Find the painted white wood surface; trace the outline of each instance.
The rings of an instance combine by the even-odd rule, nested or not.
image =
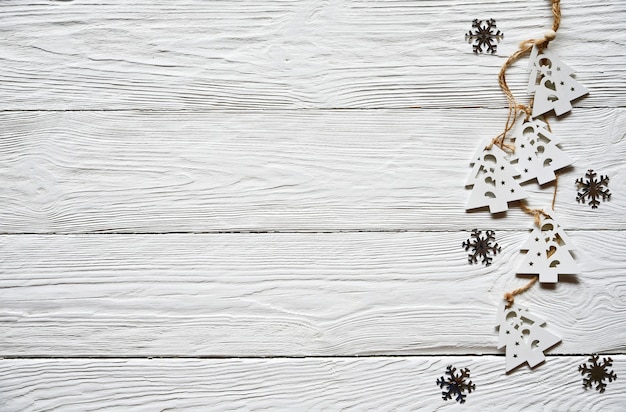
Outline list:
[[[10,356],[123,356],[197,355],[202,356],[308,356],[406,354],[497,354],[496,313],[504,292],[528,282],[528,278],[515,278],[515,270],[524,257],[518,252],[529,232],[497,232],[502,254],[495,257],[493,266],[469,265],[461,244],[469,234],[463,232],[369,233],[329,233],[225,234],[13,236],[0,236],[3,253],[2,312],[0,352]],[[548,321],[549,328],[564,339],[551,353],[625,352],[626,348],[626,307],[623,256],[626,234],[622,231],[575,231],[570,234],[582,272],[581,276],[562,276],[560,284],[534,288],[519,300]]]
[[[0,109],[188,109],[261,108],[502,107],[507,103],[496,82],[498,70],[520,41],[542,36],[551,23],[550,3],[546,0],[523,1],[519,0],[395,0],[382,2],[373,0],[258,0],[236,1],[172,0],[121,1],[0,2],[0,21],[7,35],[1,37]],[[592,93],[575,104],[579,107],[625,106],[626,78],[623,74],[623,57],[626,52],[626,33],[623,29],[626,5],[622,0],[601,1],[571,0],[564,2],[562,27],[551,47],[576,71],[578,80]],[[498,48],[498,56],[474,56],[464,37],[474,19],[495,18],[505,36]],[[516,95],[524,96],[528,77],[522,62],[508,76]]]
[[[515,207],[505,218],[493,219],[487,212],[464,213],[470,190],[463,187],[471,169],[469,164],[479,142],[502,131],[505,110],[469,109],[463,110],[288,111],[183,113],[177,112],[34,112],[0,113],[0,126],[4,132],[0,176],[11,184],[0,187],[0,219],[4,233],[161,232],[269,231],[402,230],[470,230],[475,227],[527,229],[533,220]],[[577,162],[562,175],[556,206],[565,229],[626,229],[626,197],[618,194],[626,184],[626,169],[622,166],[626,155],[626,109],[582,109],[551,125],[564,140],[562,148]],[[596,211],[576,202],[575,178],[582,177],[589,167],[611,177],[610,186],[616,194]],[[523,186],[531,194],[528,203],[533,207],[548,207],[554,190],[532,182]]]
[[[498,69],[521,40],[540,36],[551,23],[548,1],[492,0],[191,1],[23,1],[0,1],[0,355],[0,390],[0,411],[82,410],[439,410],[459,407],[441,400],[435,381],[450,363],[468,365],[478,387],[466,406],[483,410],[620,410],[625,401],[626,303],[625,133],[626,2],[564,0],[561,30],[550,48],[572,67],[591,94],[575,102],[572,114],[550,123],[576,164],[561,176],[556,206],[563,226],[574,243],[582,274],[552,287],[536,287],[518,299],[548,320],[548,327],[563,338],[543,366],[504,375],[504,357],[496,350],[495,311],[503,293],[527,282],[514,274],[532,218],[516,210],[495,218],[486,212],[466,213],[468,161],[479,141],[503,130],[506,100],[497,85]],[[576,367],[592,352],[612,353],[618,378],[602,395],[583,389]],[[474,228],[495,229],[504,251],[489,268],[468,265],[461,243]],[[495,18],[505,35],[496,56],[475,56],[463,38],[474,18]],[[609,176],[613,197],[596,211],[576,203],[574,183],[589,167]],[[525,60],[512,68],[507,77],[517,98],[527,102]],[[526,184],[532,207],[545,207],[551,200],[552,188]]]
[[[0,360],[0,377],[7,397],[0,401],[0,409],[10,411],[88,411],[95,410],[118,411],[189,410],[244,411],[317,411],[340,410],[371,411],[391,410],[396,411],[497,411],[501,410],[623,412],[624,396],[619,387],[621,376],[626,376],[626,356],[612,356],[618,380],[610,384],[603,394],[582,387],[582,377],[576,369],[588,358],[579,356],[550,357],[536,370],[521,369],[504,377],[502,370],[503,358],[490,356],[427,357],[264,359],[154,359],[82,360],[70,359],[48,360]],[[469,394],[464,405],[441,400],[441,391],[435,381],[442,375],[449,364],[470,368],[472,381],[476,384],[476,390]]]

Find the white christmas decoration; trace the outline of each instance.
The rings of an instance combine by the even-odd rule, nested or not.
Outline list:
[[[513,176],[520,175],[506,159],[506,153],[488,139],[480,146],[470,163],[473,169],[465,185],[473,188],[466,206],[467,210],[488,206],[491,213],[498,213],[508,210],[508,202],[524,199],[528,195],[515,180]]]
[[[562,62],[557,55],[544,48],[540,50],[534,45],[531,54],[529,64],[529,69],[531,72],[528,87],[528,93],[534,93],[534,99],[532,113],[533,118],[552,110],[559,116],[571,110],[571,101],[572,101],[588,93],[588,90],[573,78],[574,71]]]
[[[572,159],[563,152],[557,145],[562,141],[551,133],[546,123],[538,119],[525,119],[525,113],[521,112],[509,137],[514,139],[515,151],[510,158],[511,163],[515,165],[520,176],[519,182],[524,183],[536,178],[540,186],[556,179],[555,171],[572,164]]]
[[[500,307],[497,318],[497,327],[499,328],[498,349],[506,347],[505,356],[506,360],[505,364],[506,371],[508,372],[526,362],[532,368],[545,361],[544,351],[549,349],[561,341],[560,338],[544,329],[545,320],[530,314],[528,309],[513,303],[508,309],[503,301]]]
[[[522,245],[521,250],[527,252],[522,263],[515,273],[520,274],[538,274],[540,283],[556,283],[560,274],[580,274],[579,269],[570,252],[571,242],[563,230],[554,219],[553,215],[549,218],[542,216],[539,227],[534,228],[526,242]]]

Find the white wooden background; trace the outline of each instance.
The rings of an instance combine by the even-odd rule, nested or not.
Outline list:
[[[591,91],[570,114],[552,122],[553,131],[565,140],[561,147],[577,162],[560,177],[556,209],[574,244],[582,274],[550,287],[535,287],[518,300],[548,320],[549,329],[564,338],[541,367],[504,374],[504,354],[496,349],[495,313],[503,292],[528,282],[514,274],[532,219],[515,209],[495,219],[486,212],[465,213],[467,162],[481,139],[498,134],[504,126],[506,101],[496,82],[500,66],[521,40],[540,36],[551,23],[548,0],[258,0],[236,1],[170,0],[87,1],[3,0],[0,4],[0,362],[0,411],[312,410],[449,410],[461,405],[442,399],[435,381],[449,364],[470,368],[477,387],[464,404],[470,410],[624,411],[626,400],[626,146],[626,1],[563,0],[562,28],[550,47],[577,71],[577,79]],[[472,228],[495,229],[503,251],[490,267],[469,265],[461,245]],[[584,389],[577,368],[593,352],[612,355],[618,379],[603,394]],[[574,180],[590,168],[609,175],[613,198],[595,210],[576,203]],[[464,39],[473,19],[495,18],[505,36],[495,56],[474,55]],[[508,77],[514,93],[524,100],[525,60],[511,68]],[[532,207],[546,207],[553,188],[527,184]]]

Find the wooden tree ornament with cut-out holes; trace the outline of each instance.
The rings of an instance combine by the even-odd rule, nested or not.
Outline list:
[[[545,361],[544,351],[549,349],[561,341],[561,339],[544,328],[545,320],[529,313],[528,309],[513,303],[509,308],[503,301],[498,312],[497,323],[497,327],[499,328],[498,349],[506,348],[505,353],[505,367],[507,372],[527,362],[531,368]]]
[[[516,272],[518,274],[530,274],[539,276],[539,282],[544,283],[557,283],[560,274],[575,275],[580,273],[577,265],[571,253],[571,242],[563,230],[555,220],[551,217],[549,218],[542,216],[540,222],[540,226],[534,228],[526,242],[522,245],[521,250],[526,252],[524,259]]]
[[[534,93],[532,113],[533,118],[553,110],[558,117],[572,109],[571,102],[572,101],[588,93],[587,89],[575,80],[573,76],[574,72],[571,68],[564,64],[557,55],[544,48],[540,49],[535,45],[531,52],[529,64],[530,76],[528,87],[528,93]]]
[[[514,176],[519,174],[506,158],[506,153],[487,139],[475,155],[470,163],[473,169],[465,185],[473,188],[466,206],[467,210],[488,206],[491,213],[498,213],[508,210],[508,202],[524,199],[528,195],[515,180]]]
[[[557,145],[562,141],[551,133],[546,123],[538,119],[525,119],[525,113],[521,112],[509,137],[514,140],[515,152],[511,155],[510,160],[519,173],[519,182],[524,183],[536,178],[537,182],[541,185],[548,183],[556,179],[555,171],[570,165],[574,162]]]

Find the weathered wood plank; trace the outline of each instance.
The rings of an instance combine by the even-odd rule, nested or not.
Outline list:
[[[508,375],[503,374],[503,357],[485,356],[396,358],[236,359],[148,359],[112,360],[81,359],[39,360],[0,360],[0,384],[3,390],[0,407],[4,411],[47,411],[52,410],[75,411],[97,410],[118,411],[188,410],[219,411],[243,410],[248,411],[326,411],[330,410],[391,411],[458,410],[460,405],[452,400],[444,401],[436,381],[450,364],[470,368],[472,381],[477,387],[467,397],[464,406],[472,410],[538,411],[542,410],[622,412],[626,390],[622,378],[626,373],[626,355],[612,356],[614,370],[619,379],[609,384],[603,395],[592,389],[584,389],[577,367],[586,361],[586,356],[551,357],[535,370],[521,369]]]
[[[50,2],[28,1],[0,3],[0,22],[6,36],[0,36],[0,109],[80,109],[190,109],[241,108],[317,108],[504,107],[506,102],[496,83],[497,72],[507,56],[515,50],[520,41],[541,36],[552,23],[548,0],[521,1],[445,0],[422,2],[399,0],[381,5],[379,1],[353,1],[349,2],[256,0],[240,1],[169,0],[165,2],[136,0],[123,2]],[[621,1],[569,0],[563,4],[562,30],[551,46],[577,73],[578,79],[589,88],[592,94],[576,103],[578,107],[626,106],[626,77],[622,76],[626,53],[625,4]],[[495,18],[505,34],[497,56],[474,56],[464,37],[474,19]],[[524,99],[527,76],[524,61],[510,71],[508,78],[515,94]]]
[[[0,271],[0,356],[274,356],[414,354],[496,354],[495,314],[503,293],[526,283],[528,278],[515,278],[514,271],[524,257],[517,251],[528,235],[522,232],[497,232],[497,241],[504,249],[491,266],[469,265],[461,244],[468,234],[464,232],[422,232],[414,233],[326,233],[119,235],[17,235],[0,237],[2,263]],[[623,352],[626,348],[626,302],[623,276],[626,235],[624,231],[573,231],[568,234],[576,247],[576,256],[583,275],[565,278],[556,287],[536,287],[518,299],[547,320],[552,331],[564,339],[551,353]]]
[[[533,222],[517,208],[505,218],[493,219],[488,212],[464,213],[464,208],[470,191],[463,187],[470,170],[468,163],[482,138],[499,134],[506,116],[504,110],[466,109],[450,110],[212,112],[208,113],[131,112],[30,112],[0,113],[0,179],[6,183],[0,187],[0,232],[9,233],[156,232],[394,230],[454,230],[488,226],[495,228],[525,229]],[[626,109],[583,109],[552,125],[555,132],[564,139],[562,147],[577,163],[561,177],[556,207],[566,228],[626,229],[626,196],[626,170],[622,165],[626,154]],[[615,196],[596,210],[577,203],[574,181],[590,167],[611,177],[610,186]],[[539,188],[535,182],[525,186],[530,192],[529,205],[543,208],[551,202],[552,187]]]

